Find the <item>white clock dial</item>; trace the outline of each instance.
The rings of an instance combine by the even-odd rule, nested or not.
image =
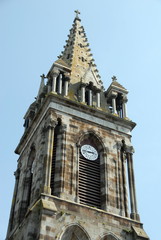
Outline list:
[[[81,153],[84,157],[85,158],[89,160],[92,160],[93,161],[97,159],[98,157],[98,153],[96,149],[90,145],[83,145],[81,148]]]

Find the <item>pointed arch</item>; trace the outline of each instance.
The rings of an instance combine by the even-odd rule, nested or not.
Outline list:
[[[19,210],[19,222],[21,222],[24,217],[29,206],[31,202],[32,196],[32,190],[33,176],[34,166],[36,155],[36,151],[35,144],[32,144],[29,150],[28,158],[27,161],[26,166],[27,164],[26,173],[26,174],[23,181],[23,191],[21,203]]]
[[[109,234],[104,234],[103,236],[98,239],[100,240],[120,240],[120,238],[119,238],[114,234],[111,232],[107,233]]]
[[[78,160],[79,164],[78,165],[78,191],[77,193],[79,202],[86,205],[106,210],[106,190],[105,165],[107,154],[106,155],[107,150],[101,137],[96,132],[91,129],[88,130],[88,131],[80,133],[77,143],[79,155]],[[97,155],[96,159],[91,159],[87,157],[83,156],[82,151],[83,147],[85,147],[95,149],[96,155]],[[93,154],[92,151],[91,154]]]
[[[106,153],[106,148],[104,142],[102,138],[99,134],[100,133],[96,133],[94,130],[90,129],[86,131],[83,131],[79,132],[79,136],[78,134],[79,137],[77,139],[77,145],[80,145],[83,139],[87,136],[95,137],[95,139],[97,139],[98,144],[99,142],[98,148]]]
[[[60,240],[68,240],[66,239],[71,240],[90,240],[89,234],[87,232],[83,227],[78,224],[72,224],[67,227],[65,229],[61,235],[60,238]]]

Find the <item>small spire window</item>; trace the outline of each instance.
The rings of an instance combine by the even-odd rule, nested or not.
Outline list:
[[[26,118],[24,122],[24,125],[23,126],[25,127],[25,131],[29,126],[29,118]]]
[[[81,58],[82,62],[86,62],[85,61],[84,57]]]

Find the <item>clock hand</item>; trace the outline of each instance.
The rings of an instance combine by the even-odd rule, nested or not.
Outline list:
[[[93,155],[93,152],[91,152],[93,151],[83,150],[84,153],[88,152],[86,153],[92,153]]]
[[[93,155],[93,152],[91,151],[87,151],[88,153],[92,153]]]

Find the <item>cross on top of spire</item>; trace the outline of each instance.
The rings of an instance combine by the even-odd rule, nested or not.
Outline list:
[[[117,80],[116,76],[113,76],[112,79],[112,81],[117,81]]]
[[[75,18],[79,19],[79,14],[81,13],[77,10],[75,10],[76,16]]]

